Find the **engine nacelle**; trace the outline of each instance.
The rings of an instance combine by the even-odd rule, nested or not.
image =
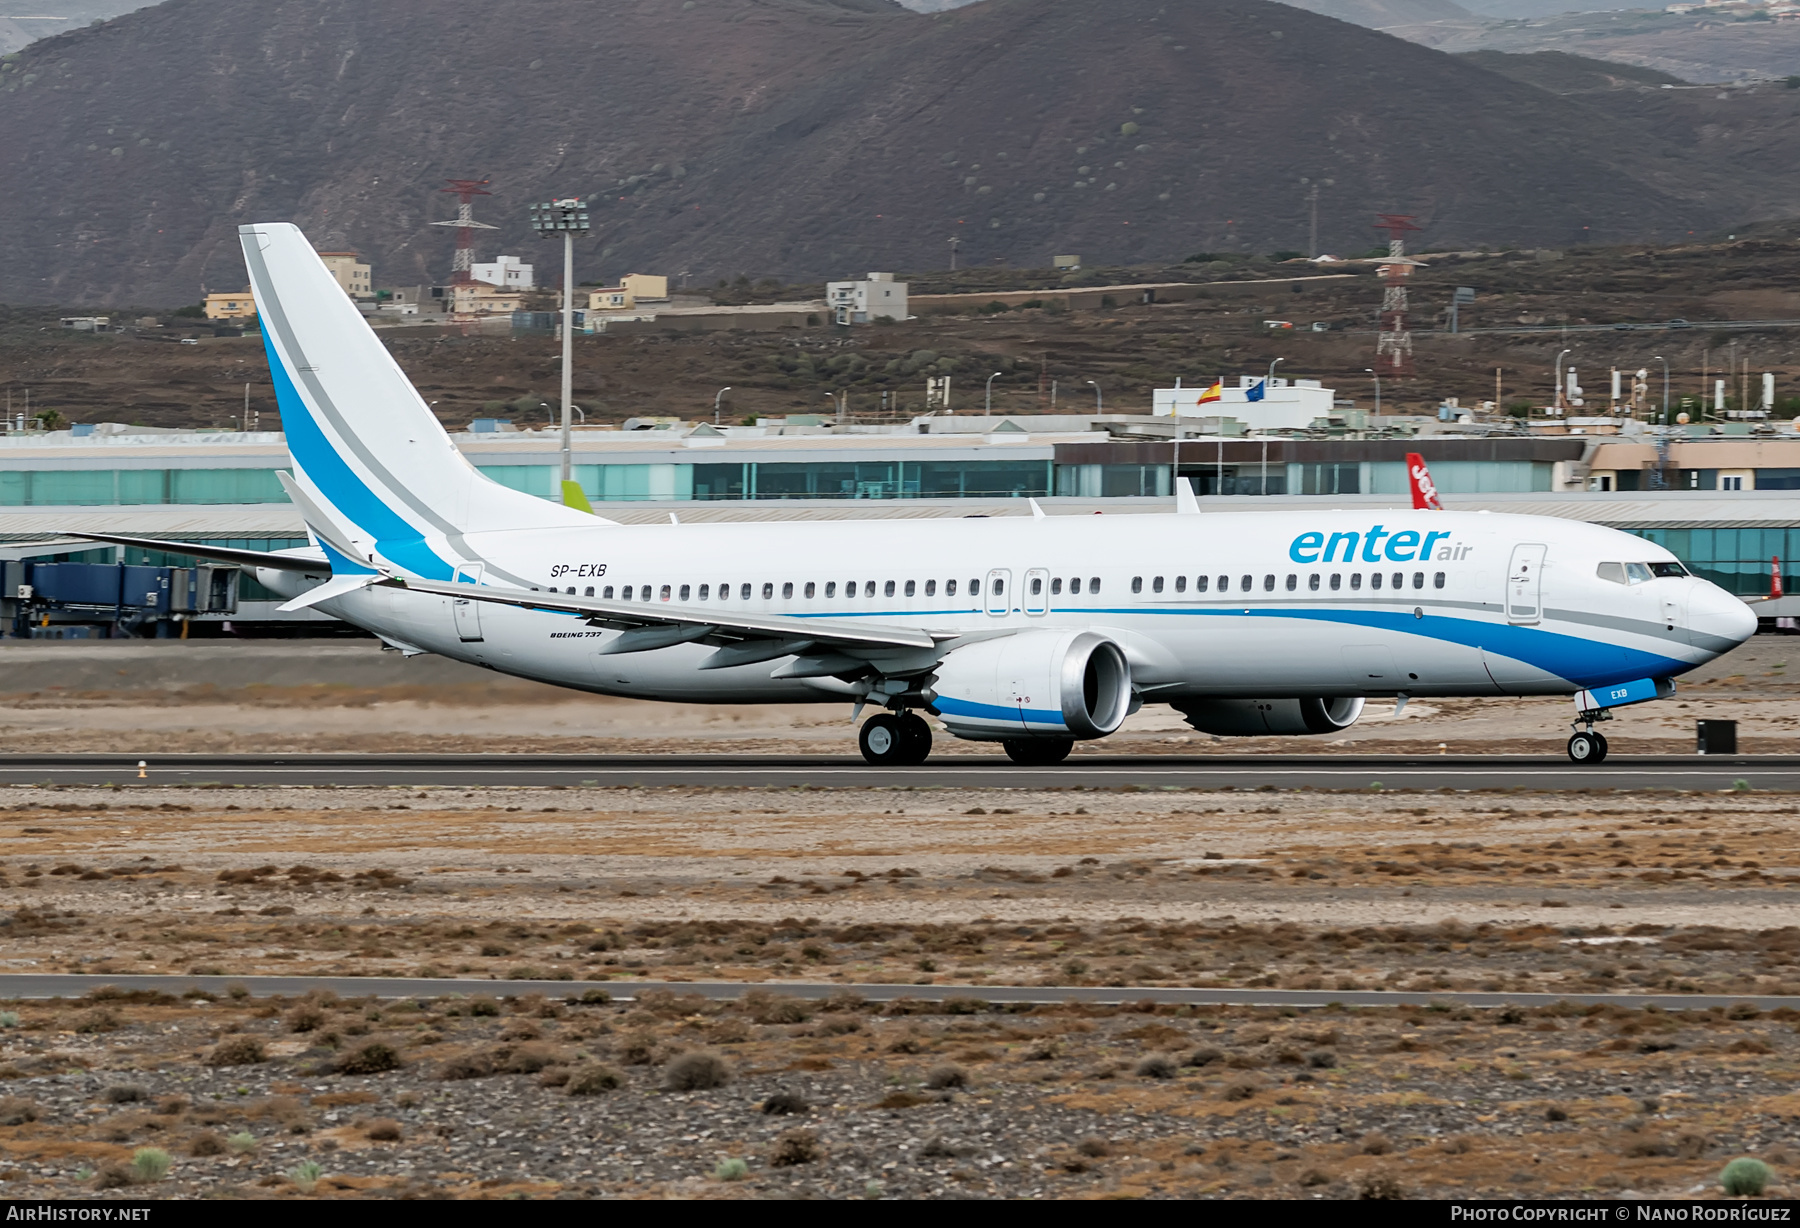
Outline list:
[[[949,731],[961,739],[994,741],[1026,737],[1097,738],[1116,732],[1131,708],[1130,668],[1119,645],[1095,632],[1045,629],[978,642],[953,650],[936,669],[934,707]]]
[[[1364,704],[1362,697],[1334,697],[1330,698],[1246,699],[1208,699],[1179,701],[1173,704],[1184,716],[1188,724],[1199,731],[1222,736],[1308,735],[1337,732],[1350,726],[1360,717]]]

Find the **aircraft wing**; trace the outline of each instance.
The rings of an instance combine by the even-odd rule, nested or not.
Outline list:
[[[625,631],[624,647],[607,646],[611,652],[646,650],[684,642],[703,642],[729,648],[763,640],[768,650],[785,646],[784,651],[754,658],[762,661],[818,648],[933,649],[941,641],[959,638],[958,632],[936,633],[915,628],[766,615],[720,609],[700,609],[649,602],[628,602],[469,584],[447,584],[407,577],[392,577],[381,583],[430,594],[578,615],[592,625]],[[740,651],[723,663],[750,663],[747,652]]]
[[[313,575],[330,574],[331,567],[322,551],[312,555],[296,555],[239,549],[169,540],[122,535],[70,532],[66,536],[86,540],[139,547],[149,550],[196,557],[248,567],[258,567]]]

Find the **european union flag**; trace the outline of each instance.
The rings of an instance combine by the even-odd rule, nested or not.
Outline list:
[[[1263,400],[1265,396],[1266,380],[1260,381],[1246,392],[1246,400],[1252,402],[1257,402]]]

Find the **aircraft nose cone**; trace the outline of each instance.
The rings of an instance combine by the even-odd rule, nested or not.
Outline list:
[[[1699,587],[1691,596],[1689,610],[1689,630],[1695,647],[1722,653],[1743,643],[1753,635],[1757,628],[1757,618],[1751,608],[1738,598],[1709,582]]]

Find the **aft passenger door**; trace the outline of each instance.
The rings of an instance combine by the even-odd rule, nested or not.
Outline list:
[[[1008,614],[1011,597],[1010,588],[1010,578],[1011,574],[1009,569],[994,569],[987,574],[986,585],[988,614],[998,617]]]
[[[1521,544],[1514,547],[1509,567],[1505,600],[1507,621],[1513,624],[1536,624],[1542,620],[1542,568],[1547,549],[1544,544]]]
[[[1049,576],[1047,570],[1034,568],[1025,573],[1022,601],[1024,612],[1029,615],[1038,616],[1044,615],[1048,609]]]
[[[464,642],[483,642],[480,614],[482,602],[466,598],[452,598],[452,608],[455,626],[460,640]],[[483,570],[483,564],[470,564],[457,569],[453,583],[480,584]]]

